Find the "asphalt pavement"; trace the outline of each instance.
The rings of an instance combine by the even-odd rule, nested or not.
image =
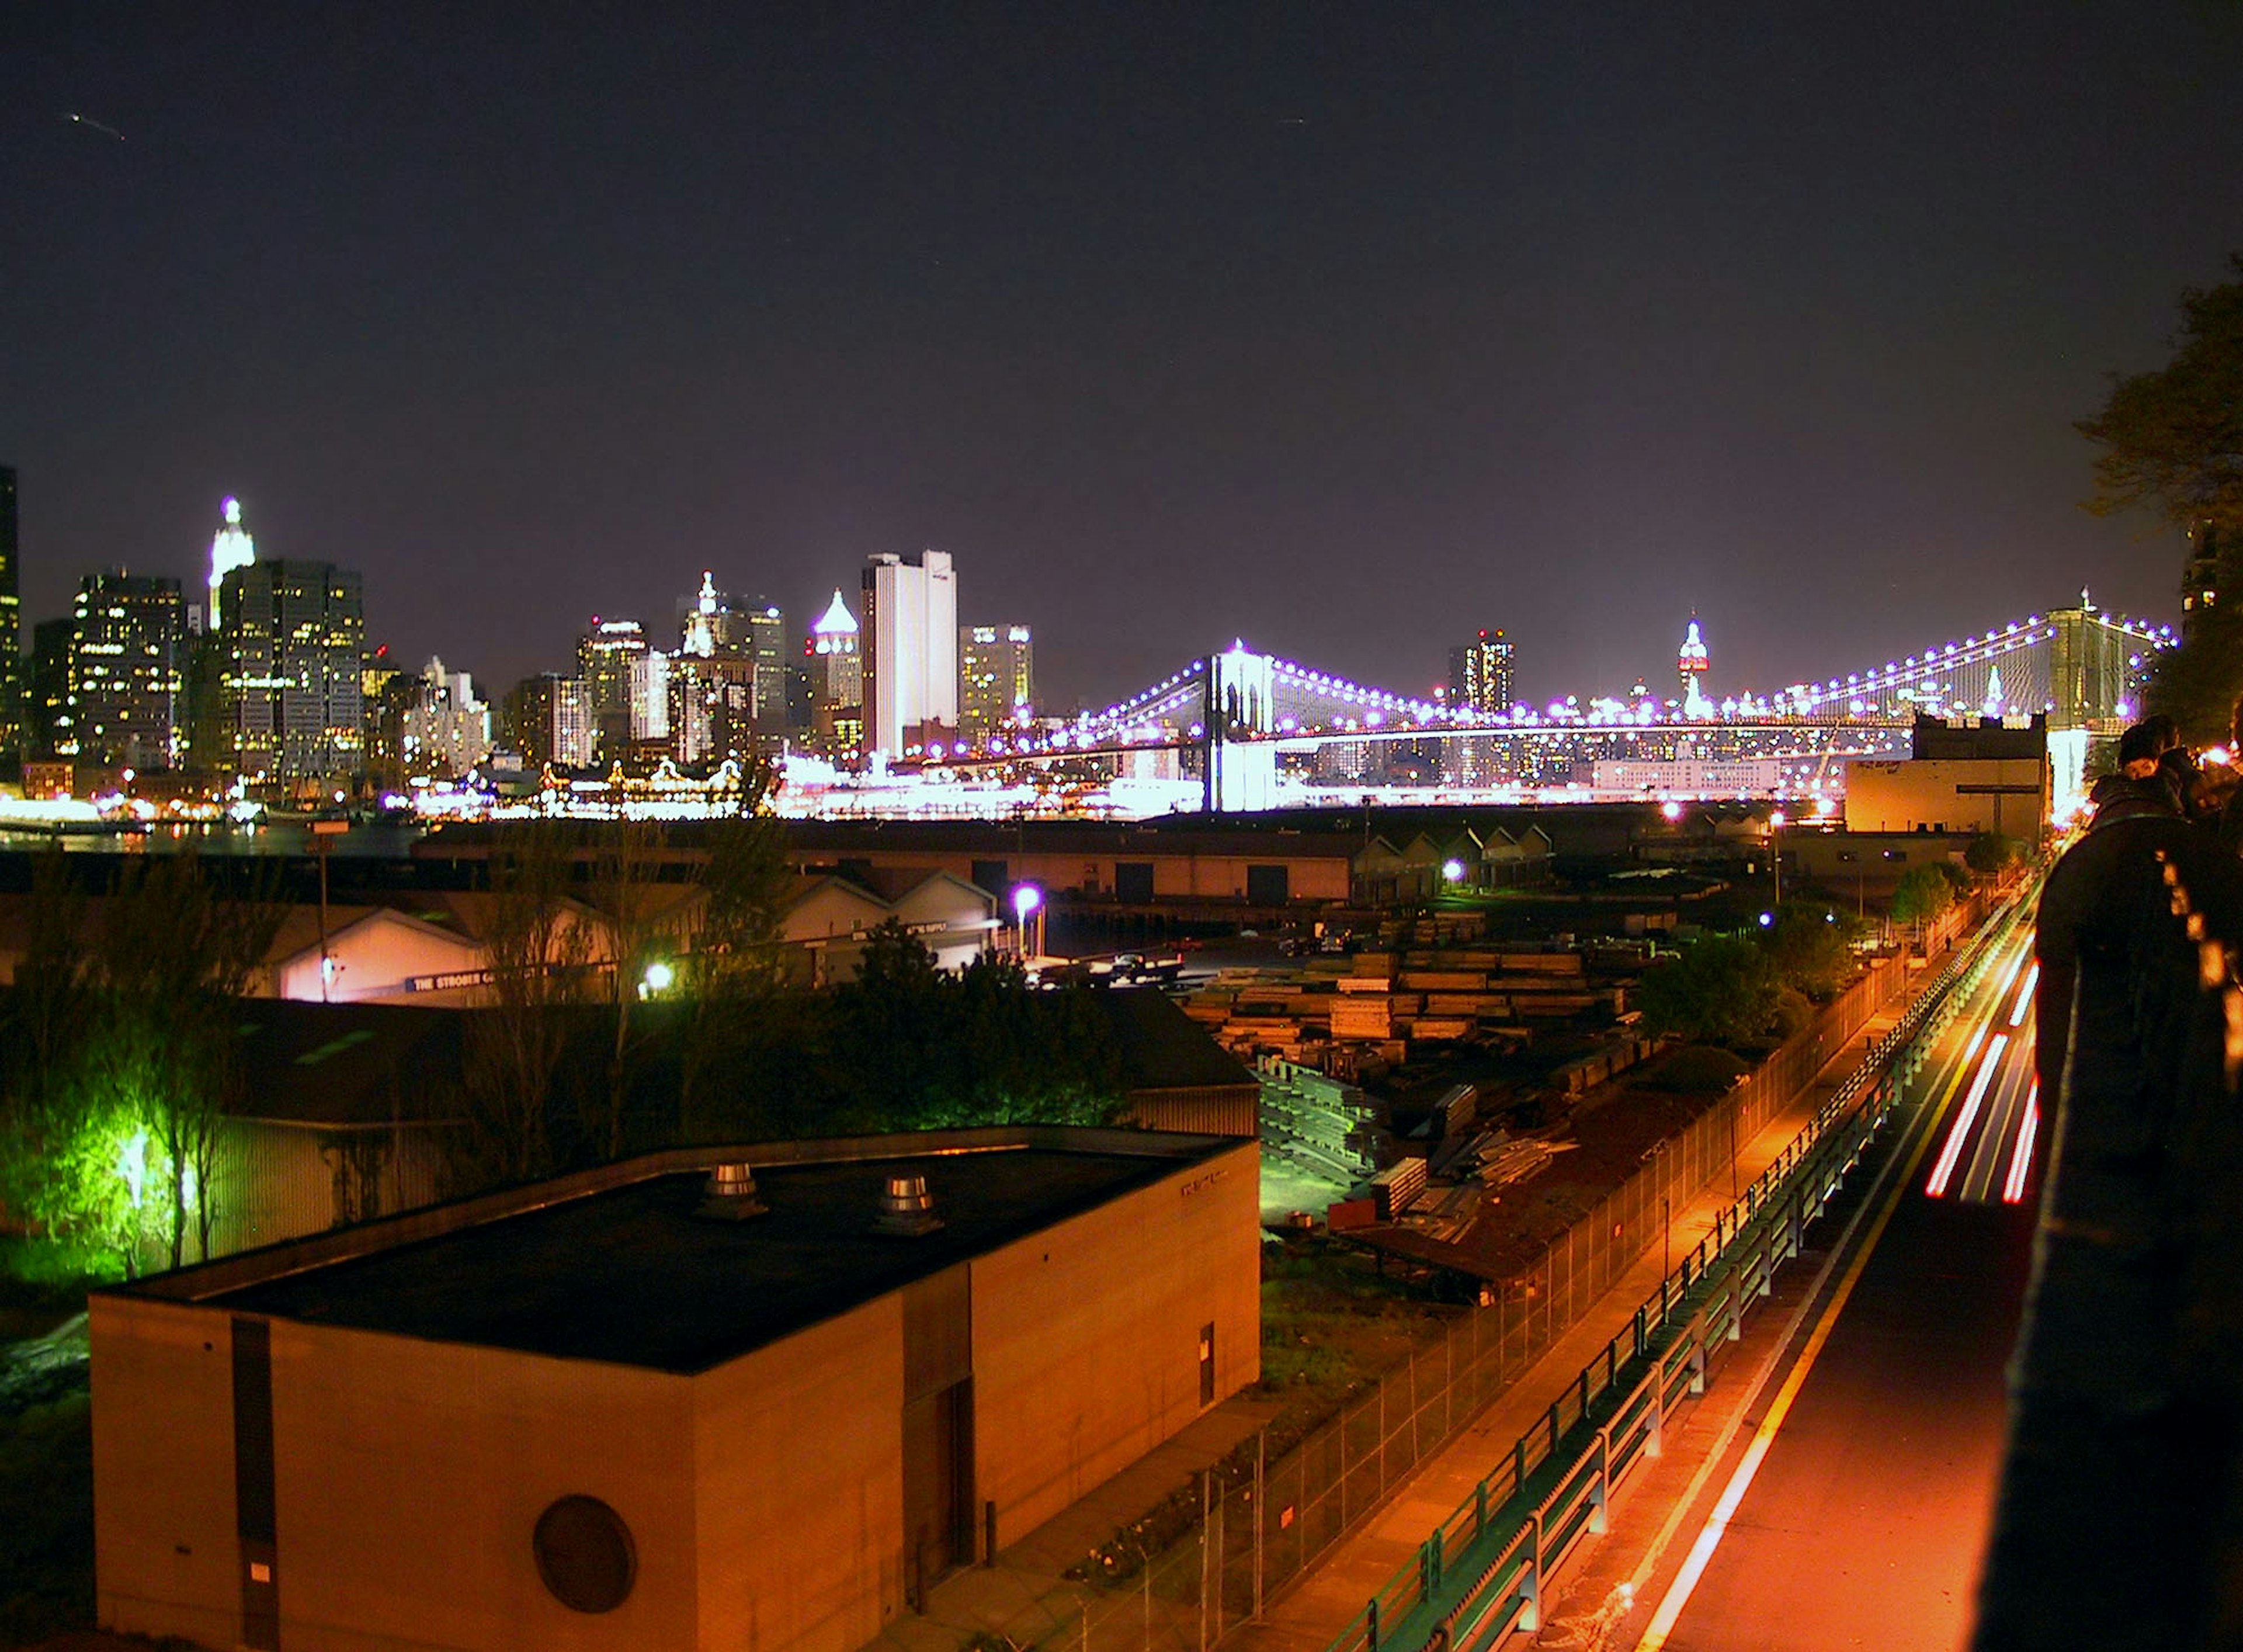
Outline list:
[[[1997,1487],[2005,1418],[2004,1368],[2017,1338],[2046,1140],[2031,1082],[2030,926],[2020,926],[2003,941],[1992,966],[1914,1082],[1893,1158],[1865,1197],[1849,1242],[1839,1244],[1817,1291],[1805,1296],[1752,1382],[1746,1361],[1723,1404],[1708,1404],[1690,1423],[1709,1449],[1674,1520],[1674,1487],[1623,1497],[1606,1556],[1578,1582],[1620,1608],[1594,1613],[1593,1639],[1571,1642],[1648,1652],[1829,1652],[1858,1646],[1889,1652],[1951,1652],[1968,1645],[1974,1593]],[[1616,1560],[1642,1552],[1628,1585],[1611,1584]],[[1580,1603],[1561,1619],[1585,1622]]]

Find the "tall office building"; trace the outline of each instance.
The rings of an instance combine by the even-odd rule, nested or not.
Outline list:
[[[635,730],[635,675],[650,651],[643,624],[636,619],[602,620],[595,615],[590,630],[578,639],[578,677],[585,684],[589,711],[593,719],[597,760],[610,762],[619,758],[632,739],[643,737]],[[666,721],[666,699],[663,714]]]
[[[861,756],[863,738],[863,681],[859,625],[838,588],[828,608],[812,627],[804,651],[808,686],[809,725],[819,752],[838,761],[854,762]]]
[[[66,677],[66,698],[72,734],[57,754],[142,770],[172,767],[180,751],[187,640],[182,586],[177,579],[116,572],[88,577],[81,584],[74,605]]]
[[[772,736],[788,727],[785,624],[783,608],[762,597],[748,600],[715,589],[712,572],[705,570],[700,591],[682,610],[682,656],[748,661],[753,664],[751,715],[758,728]],[[729,684],[734,674],[724,673]]]
[[[455,778],[463,776],[483,762],[493,748],[490,708],[475,696],[470,673],[446,671],[441,658],[432,657],[404,706],[400,730],[400,758],[408,774]]]
[[[1502,711],[1513,703],[1513,649],[1503,630],[1482,629],[1472,642],[1449,650],[1449,697],[1451,705],[1481,711]]]
[[[72,642],[77,622],[71,615],[35,622],[33,626],[25,721],[30,750],[51,756],[72,756],[77,751],[76,718],[70,705],[69,679]]]
[[[758,730],[776,735],[796,725],[789,714],[788,670],[785,613],[781,606],[760,597],[736,609],[737,623],[743,630],[740,649],[754,664],[754,717]]]
[[[626,697],[625,742],[664,741],[671,737],[671,677],[674,657],[659,650],[643,649],[631,658]],[[603,743],[599,760],[612,761],[622,755],[621,744],[610,747]]]
[[[554,671],[522,679],[503,699],[502,733],[518,748],[529,767],[584,768],[594,761],[594,732],[586,687],[583,681]]]
[[[226,686],[234,713],[234,766],[244,777],[296,787],[328,784],[357,774],[364,754],[360,670],[365,644],[361,576],[320,560],[280,559],[233,568],[223,578],[218,601],[229,667]]]
[[[1030,628],[1023,624],[961,626],[959,635],[960,682],[959,694],[960,734],[967,740],[977,740],[1007,724],[1034,704],[1033,647]]]
[[[928,550],[913,559],[887,553],[872,556],[862,575],[863,617],[861,648],[865,705],[865,745],[868,751],[899,758],[911,747],[953,738],[958,723],[957,607],[955,578],[949,554]]]
[[[207,583],[208,602],[204,628],[213,632],[222,629],[222,588],[226,574],[255,563],[255,542],[244,523],[239,500],[228,496],[222,502],[222,523],[212,543]]]
[[[22,644],[19,587],[19,536],[17,473],[12,467],[0,466],[0,664],[13,666],[18,658]]]

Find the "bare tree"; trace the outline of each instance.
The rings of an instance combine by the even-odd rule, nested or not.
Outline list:
[[[569,830],[556,823],[532,823],[508,829],[495,844],[490,860],[490,915],[483,936],[489,968],[489,1003],[464,1022],[462,1085],[470,1125],[461,1143],[462,1160],[451,1167],[455,1180],[467,1183],[526,1180],[545,1172],[551,1166],[547,1109],[567,1039],[566,1009],[581,990],[589,955],[589,934],[576,919],[569,896],[574,844]]]
[[[610,950],[613,1035],[602,1107],[592,1132],[607,1160],[621,1157],[630,1075],[634,1012],[658,934],[661,899],[659,887],[667,861],[668,833],[660,822],[625,819],[602,826],[596,840],[593,898]]]
[[[763,1017],[780,974],[779,914],[790,878],[783,828],[767,806],[774,779],[770,765],[760,761],[744,773],[741,813],[717,823],[710,837],[710,856],[699,872],[704,906],[685,981],[690,1002],[681,1053],[680,1124],[690,1138],[707,1133],[717,1081],[744,1065],[753,1026]]]

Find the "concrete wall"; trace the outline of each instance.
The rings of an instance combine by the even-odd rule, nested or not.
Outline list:
[[[901,1498],[903,1379],[901,1297],[890,1295],[693,1379],[693,1423],[700,1579],[699,1646],[715,1652],[852,1652],[877,1635],[905,1604],[904,1539]]]
[[[1856,832],[1909,831],[1925,825],[1936,830],[1999,833],[2030,841],[2037,839],[2047,818],[2050,799],[2049,765],[2041,759],[1963,760],[1852,761],[1846,767],[1845,818],[1849,829]]]
[[[825,858],[859,860],[872,866],[941,869],[970,881],[975,860],[1002,860],[1012,883],[1032,882],[1051,891],[1113,896],[1116,862],[1152,863],[1156,899],[1243,900],[1248,866],[1285,865],[1289,870],[1290,900],[1345,902],[1349,897],[1350,858],[1343,854],[1303,854],[1285,839],[1277,838],[1264,854],[1200,854],[1148,845],[1122,854],[1100,849],[1077,853],[997,851],[947,853],[923,848],[854,847]],[[797,864],[817,865],[821,856],[796,853]]]
[[[404,985],[409,979],[488,968],[487,950],[477,942],[385,912],[369,915],[330,938],[327,954],[335,965],[325,1001],[336,1002],[379,999],[416,1002]],[[276,996],[299,1001],[322,1001],[319,950],[316,946],[275,966]]]
[[[1258,1143],[1244,1143],[1234,1150],[1004,1248],[971,1264],[977,1497],[997,1501],[1000,1547],[1014,1541],[1199,1416],[1198,1334],[1207,1322],[1216,1325],[1216,1399],[1259,1379],[1260,1257]]]
[[[482,1649],[620,1649],[692,1645],[697,1630],[694,1508],[682,1492],[693,1471],[692,1394],[689,1380],[655,1372],[273,1320],[272,1344],[281,1642],[291,1652],[345,1652],[421,1644]],[[638,1577],[628,1600],[608,1614],[582,1615],[553,1598],[539,1576],[532,1548],[533,1527],[546,1507],[568,1494],[588,1494],[610,1504],[631,1530]]]
[[[280,1642],[292,1652],[370,1652],[374,1648],[618,1649],[701,1646],[731,1652],[856,1652],[905,1609],[903,1298],[892,1293],[696,1377],[275,1319],[270,1321]],[[1200,1328],[1215,1325],[1216,1399],[1259,1377],[1258,1145],[1236,1147],[970,1263],[976,1499],[997,1502],[1000,1544],[1014,1541],[1199,1416]],[[221,1308],[103,1295],[92,1302],[99,1616],[106,1627],[232,1646],[239,1639],[241,1554],[235,1533],[231,1313]],[[639,1568],[631,1596],[612,1613],[579,1615],[549,1595],[535,1568],[531,1534],[542,1511],[570,1493],[601,1498],[631,1529]]]
[[[91,1348],[98,1622],[105,1628],[151,1635],[181,1635],[214,1648],[236,1645],[240,1624],[239,1556],[234,1495],[231,1338],[225,1316],[170,1304],[94,1297],[89,1307]]]

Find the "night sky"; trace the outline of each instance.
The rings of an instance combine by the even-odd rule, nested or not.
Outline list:
[[[589,614],[638,613],[663,629],[705,565],[725,588],[771,594],[800,628],[872,551],[945,548],[958,559],[964,619],[1032,623],[1047,699],[1103,703],[1233,637],[1390,687],[1425,690],[1471,628],[1507,627],[1531,695],[1666,684],[1688,610],[1704,617],[1716,693],[1857,668],[2077,596],[2171,617],[2179,551],[2150,524],[2087,517],[2089,449],[2070,424],[2100,401],[2105,372],[2160,361],[2181,286],[2219,280],[2243,239],[2243,7],[2186,4],[1111,6],[164,5],[18,0],[0,34],[0,460],[20,469],[26,615],[60,612],[81,574],[110,563],[199,580],[222,495],[240,494],[263,554],[329,557],[365,570],[372,635],[412,664],[435,651],[496,693],[525,671],[565,666]]]

